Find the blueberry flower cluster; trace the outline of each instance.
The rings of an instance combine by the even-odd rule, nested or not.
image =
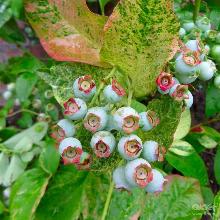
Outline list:
[[[193,102],[193,98],[192,94],[188,89],[188,85],[184,84],[180,84],[179,80],[172,75],[172,74],[164,72],[161,72],[156,81],[158,91],[162,94],[168,94],[175,100],[181,102],[182,100],[186,108],[190,108],[192,106]]]
[[[84,151],[81,141],[75,138],[77,130],[77,125],[80,124],[87,130],[92,133],[92,137],[90,141],[90,146],[96,158],[109,158],[115,150],[119,153],[126,165],[117,168],[113,174],[113,178],[116,188],[121,188],[129,190],[135,187],[139,187],[143,188],[148,192],[162,191],[162,186],[165,180],[160,172],[151,168],[150,162],[163,161],[165,152],[165,148],[161,146],[155,141],[149,141],[143,142],[134,132],[141,128],[145,133],[158,125],[160,121],[156,113],[150,110],[146,112],[139,113],[134,109],[129,106],[125,106],[122,101],[126,94],[124,89],[115,79],[111,79],[111,83],[103,87],[100,93],[103,97],[103,99],[107,105],[103,106],[90,106],[97,97],[96,85],[91,76],[87,75],[78,78],[73,83],[73,97],[67,100],[64,104],[64,114],[66,118],[59,121],[52,129],[52,136],[58,144],[58,149],[64,164],[73,164],[79,169],[89,169],[92,163],[92,155]],[[168,88],[171,89],[174,84],[174,80],[170,76],[166,79],[173,81],[167,83],[173,85]],[[163,85],[160,90],[165,91],[168,87]]]

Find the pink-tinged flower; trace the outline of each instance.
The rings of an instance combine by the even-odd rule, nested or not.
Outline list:
[[[196,66],[201,63],[201,61],[199,55],[200,57],[200,53],[196,51],[195,51],[188,50],[183,53],[183,58],[182,58],[185,63],[186,64],[192,66]]]
[[[179,101],[184,101],[182,100],[190,98],[188,96],[188,85],[179,85],[181,84],[177,85],[179,84],[175,85],[171,88],[170,94],[172,98],[173,96],[174,100]]]
[[[117,95],[120,96],[124,96],[126,93],[123,87],[114,79],[112,81],[112,89],[115,93],[116,92]]]
[[[172,75],[169,73],[163,72],[162,71],[156,80],[157,86],[161,89],[159,90],[165,91],[169,90],[174,84],[175,82]]]
[[[94,153],[95,153],[97,157],[102,158],[107,158],[109,157],[111,153],[110,148],[104,141],[100,140],[95,144]]]
[[[85,94],[89,94],[92,90],[96,86],[94,80],[93,80],[91,75],[86,75],[81,77],[80,77],[78,81],[78,86],[79,90],[85,93]]]
[[[70,98],[67,102],[64,103],[64,107],[65,109],[64,114],[67,115],[72,115],[79,111],[80,108],[79,107],[75,99],[74,98]]]
[[[60,142],[65,138],[65,133],[64,129],[63,129],[57,125],[54,125],[51,129],[52,131],[51,136],[54,140],[55,138],[55,141],[59,143]]]
[[[136,167],[134,175],[135,182],[142,188],[146,187],[148,183],[152,181],[153,178],[152,171],[151,167],[150,167],[145,164],[140,164],[140,165]]]
[[[155,154],[156,152],[156,157],[158,162],[163,162],[164,160],[164,159],[166,152],[166,148],[162,146],[163,147],[158,146],[158,149],[157,147]]]
[[[81,148],[79,147],[72,147],[70,146],[63,150],[62,156],[63,160],[63,161],[65,165],[68,164],[78,164],[80,162],[80,158],[83,152]]]

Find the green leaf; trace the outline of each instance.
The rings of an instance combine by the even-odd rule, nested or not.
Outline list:
[[[21,132],[13,136],[9,139],[2,143],[8,148],[9,148],[13,149],[20,140],[25,137],[30,138],[28,139],[32,140],[32,143],[37,144],[35,145],[39,144],[39,141],[43,139],[43,138],[46,134],[47,133],[48,125],[46,122],[39,122],[37,123],[28,129],[24,130]]]
[[[220,89],[219,89],[212,84],[214,83],[210,84],[209,85],[206,91],[206,96],[205,113],[207,117],[209,117],[214,115],[219,112],[220,112],[220,101],[219,103],[220,95]]]
[[[84,219],[101,219],[101,217],[106,200],[107,193],[109,188],[109,179],[107,179],[107,175],[104,174],[106,173],[101,174],[97,174],[93,172],[89,172],[89,174],[87,177],[84,192],[85,190],[85,197],[83,200],[83,215]]]
[[[172,58],[171,51],[174,43],[178,35],[179,25],[175,16],[172,10],[172,0],[163,1],[165,0],[127,0],[125,1],[120,1],[115,8],[104,28],[105,33],[104,34],[103,46],[101,50],[101,56],[103,60],[113,65],[120,67],[125,73],[129,75],[132,80],[135,96],[136,97],[142,97],[151,93],[156,90],[156,85],[155,81],[157,76],[161,72],[168,60]]]
[[[21,102],[23,102],[27,100],[31,93],[34,87],[37,82],[38,78],[36,74],[35,73],[27,72],[25,73],[24,73],[20,76],[17,78],[16,83],[16,92],[17,96]]]
[[[14,147],[14,150],[18,152],[19,153],[23,153],[29,151],[32,147],[33,143],[31,138],[26,136],[23,137],[18,141]]]
[[[53,178],[49,185],[45,195],[41,201],[36,213],[36,219],[44,219],[51,220],[58,219],[67,220],[74,219],[78,219],[83,204],[82,200],[86,183],[88,173],[83,171],[78,171],[71,165],[69,166],[62,166],[60,170],[56,174]]]
[[[22,115],[17,122],[17,124],[18,124],[20,128],[26,128],[30,127],[33,123],[32,117],[31,113],[25,112],[23,112]]]
[[[16,44],[20,43],[24,43],[25,39],[15,20],[16,19],[10,19],[10,20],[6,22],[2,28],[0,28],[0,37],[6,41],[10,43],[16,43]],[[16,52],[19,52],[18,48],[17,49],[18,51]],[[20,53],[21,55],[21,50]]]
[[[108,215],[106,219],[109,220],[119,220],[117,219],[124,220],[131,219],[132,217],[133,216],[143,210],[144,200],[146,195],[143,189],[136,189],[131,192],[132,193],[125,191],[119,191],[115,190],[113,194],[109,209]]]
[[[23,7],[23,0],[12,0],[10,1],[11,7],[12,12],[15,17],[19,18],[21,11]]]
[[[220,147],[218,147],[214,160],[214,170],[215,178],[218,184],[220,185]]]
[[[95,67],[90,65],[75,63],[73,64],[63,64],[55,66],[52,67],[50,73],[44,72],[39,71],[38,74],[42,79],[46,81],[46,83],[50,84],[53,90],[54,95],[57,100],[61,105],[71,97],[73,97],[73,92],[72,87],[74,80],[80,76],[85,75],[92,75],[92,76],[96,82],[100,82],[103,78],[105,76],[109,74],[111,70]]]
[[[0,185],[3,184],[3,183],[5,176],[7,170],[9,165],[9,156],[7,154],[1,153],[0,154]]]
[[[60,156],[55,146],[55,144],[53,140],[49,140],[45,142],[45,146],[44,146],[41,154],[40,155],[39,160],[41,168],[46,172],[50,174],[54,174],[56,171],[59,165],[60,160]]]
[[[34,214],[36,209],[46,190],[50,177],[50,176],[46,175],[45,172],[40,169],[35,168],[24,173],[16,182],[13,186],[12,189],[10,197],[10,219],[12,220],[16,220],[33,219]]]
[[[199,143],[206,148],[209,149],[215,148],[218,144],[217,142],[208,136],[206,135],[202,135],[202,136],[198,138]]]
[[[166,159],[169,163],[171,165],[185,176],[193,177],[199,180],[201,185],[204,186],[208,185],[209,183],[208,175],[207,172],[206,167],[203,160],[202,159],[196,152],[193,153],[188,156],[179,156],[170,152],[169,151],[166,155]]]
[[[217,8],[216,8],[212,10],[210,14],[210,18],[211,24],[215,26],[216,30],[217,29],[220,27],[220,10]]]
[[[0,199],[0,215],[4,212],[5,208],[5,207],[2,201]]]
[[[209,187],[203,187],[205,186],[201,187],[202,194],[204,199],[205,204],[210,206],[211,205],[213,204],[214,196],[214,195],[211,188]]]
[[[0,18],[1,18],[0,21],[0,28],[10,19],[12,15],[12,11],[10,7],[9,8],[10,1],[8,0],[2,0],[1,3]]]
[[[104,15],[105,11],[105,7],[107,3],[111,1],[112,0],[99,0],[99,2],[102,14]]]
[[[6,172],[4,176],[3,183],[4,186],[10,186],[24,171],[27,165],[28,164],[24,163],[18,155],[13,155],[10,160],[10,163],[8,167],[7,168]]]
[[[169,149],[169,151],[177,155],[182,156],[188,156],[194,152],[195,152],[194,147],[193,149],[192,145],[185,141],[180,140],[176,140],[176,142],[175,140]]]
[[[10,59],[9,61],[9,65],[8,65],[6,70],[4,71],[10,72],[10,74],[16,75],[20,73],[27,72],[35,73],[37,69],[43,66],[43,65],[38,59],[33,56],[29,54],[25,54],[24,56],[20,57],[15,57]]]
[[[220,216],[220,192],[217,192],[219,193],[215,196],[213,210],[213,220],[219,220]]]
[[[145,105],[138,101],[134,99],[133,99],[131,103],[131,107],[135,109],[138,113],[145,112],[147,111],[147,107]]]
[[[190,130],[191,124],[191,117],[190,110],[186,109],[186,110],[182,112],[179,124],[178,125],[178,126],[174,135],[174,139],[176,140],[177,139],[179,140],[183,138],[187,135]]]
[[[201,194],[199,183],[195,180],[191,178],[187,178],[175,175],[167,176],[168,182],[164,188],[162,192],[156,196],[153,194],[148,194],[143,214],[140,219],[143,220],[157,220],[162,219],[177,220],[188,220],[201,219],[202,213],[195,210],[192,208],[196,205],[199,206],[203,205],[203,200]]]
[[[57,1],[51,2],[47,0],[40,1],[28,0],[25,3],[26,14],[28,19],[41,41],[42,45],[49,55],[56,60],[61,61],[71,61],[87,63],[94,65],[106,65],[100,60],[99,53],[102,43],[103,28],[105,23],[106,23],[107,17],[98,15],[91,12],[88,8],[85,0],[70,1],[66,0],[61,2]]]
[[[155,111],[160,120],[160,123],[153,129],[147,132],[145,132],[140,129],[138,130],[137,135],[141,138],[143,142],[148,140],[152,140],[157,141],[160,145],[164,146],[168,149],[172,143],[173,141],[174,134],[179,123],[180,118],[182,110],[181,104],[175,101],[171,98],[168,96],[161,96],[161,99],[155,99],[148,104],[147,106],[147,110],[150,110]]]

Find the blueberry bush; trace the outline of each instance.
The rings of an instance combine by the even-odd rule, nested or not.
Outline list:
[[[0,4],[0,199],[0,219],[23,220],[61,220],[117,219],[169,220],[220,219],[220,68],[220,3],[216,0],[90,0],[60,1],[38,0],[2,0]]]

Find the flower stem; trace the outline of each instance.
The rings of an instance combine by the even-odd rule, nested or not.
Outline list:
[[[200,9],[201,4],[201,0],[195,0],[195,4],[194,9],[193,18],[194,22],[195,22],[198,16]]]
[[[116,69],[116,67],[113,67],[113,68],[109,74],[104,78],[100,84],[98,89],[94,96],[89,105],[89,107],[92,107],[95,103],[99,95],[103,89],[105,84],[105,81],[112,77],[115,73]]]
[[[114,187],[114,183],[112,179],[111,181],[108,192],[107,197],[104,208],[102,215],[101,220],[105,220],[106,218],[110,203]]]
[[[30,110],[28,109],[21,109],[17,111],[16,111],[11,114],[8,115],[7,118],[15,116],[15,115],[20,113],[25,112],[35,115],[38,115],[38,113]]]

